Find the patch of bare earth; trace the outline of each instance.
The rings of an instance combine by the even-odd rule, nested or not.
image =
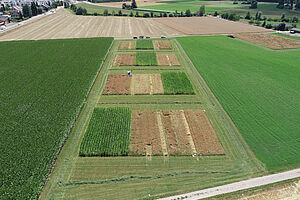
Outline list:
[[[240,33],[261,32],[273,32],[272,30],[268,30],[264,28],[232,21],[221,19],[214,17],[190,17],[186,18],[158,18],[153,20],[175,30],[184,34],[191,35],[203,35],[224,34]]]
[[[122,95],[126,94],[126,95],[130,94],[130,91],[131,77],[127,77],[126,75],[109,75],[106,85],[104,89],[103,94],[110,95],[117,94]]]
[[[132,75],[131,90],[131,94],[163,94],[164,92],[162,80],[160,74],[134,74]]]
[[[131,132],[130,137],[130,155],[147,155],[151,153],[153,155],[162,155],[161,139],[160,138],[157,120],[156,113],[155,111],[138,111],[134,110],[133,112],[132,110]]]
[[[113,66],[131,66],[135,64],[135,55],[133,54],[117,54],[114,60]]]
[[[256,34],[258,33],[254,34],[239,34],[235,35],[237,38],[262,46],[272,49],[277,50],[283,49],[300,48],[300,42],[296,40],[291,39],[275,35],[264,33]]]
[[[157,40],[153,41],[154,44],[154,48],[157,50],[165,50],[172,49],[172,45],[171,45],[170,41],[166,40]]]
[[[193,139],[196,149],[197,153],[200,155],[221,155],[225,153],[223,148],[218,139],[217,136],[204,111],[200,110],[195,110],[197,111],[184,111],[185,116],[190,128]]]
[[[176,55],[177,54],[155,54],[157,55],[158,65],[161,66],[179,66],[180,64]]]
[[[150,89],[151,94],[164,94],[164,90],[162,81],[161,74],[150,74],[150,85],[152,85],[151,91]]]
[[[119,46],[119,50],[132,50],[136,48],[136,42],[134,41],[121,41]]]

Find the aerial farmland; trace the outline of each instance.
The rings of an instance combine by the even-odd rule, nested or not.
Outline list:
[[[300,197],[299,181],[300,153],[300,37],[288,31],[276,32],[272,29],[250,23],[241,15],[248,12],[248,7],[231,1],[146,1],[135,0],[139,8],[127,9],[132,2],[126,2],[127,10],[121,2],[92,2],[70,3],[56,2],[58,8],[48,11],[42,16],[27,23],[13,21],[0,34],[0,199],[190,199],[296,199]],[[266,16],[272,17],[280,15],[272,3],[259,2],[257,13],[268,10]],[[296,10],[287,10],[288,26],[298,15]],[[224,16],[227,11],[235,17],[240,13],[239,20],[230,20]],[[78,14],[78,9],[86,10],[85,14]],[[205,8],[203,16],[198,13]]]

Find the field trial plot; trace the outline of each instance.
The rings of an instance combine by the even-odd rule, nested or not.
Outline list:
[[[130,66],[135,65],[136,59],[136,55],[134,54],[117,54],[114,61],[113,66]]]
[[[276,35],[264,33],[256,33],[254,34],[236,34],[235,36],[240,39],[262,46],[272,49],[276,50],[285,49],[300,48],[300,41],[283,37]]]
[[[130,94],[130,90],[132,77],[127,77],[127,75],[109,75],[108,78],[107,83],[104,89],[103,94],[109,95],[118,94]]]
[[[157,50],[168,50],[172,49],[172,46],[169,40],[155,40],[153,41],[154,47],[154,49]]]
[[[121,41],[119,46],[119,50],[132,50],[136,48],[136,42],[134,41]]]
[[[180,64],[176,55],[177,54],[172,53],[168,54],[163,54],[157,53],[159,54],[155,54],[157,55],[158,65],[161,66],[179,66]]]

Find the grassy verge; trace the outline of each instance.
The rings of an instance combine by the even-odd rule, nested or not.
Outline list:
[[[139,66],[157,66],[158,63],[157,62],[156,53],[152,52],[137,52],[136,55],[136,65]]]
[[[163,83],[164,89],[165,94],[169,94],[173,95],[180,94],[194,94],[194,91],[192,85],[184,72],[162,72],[161,75]]]

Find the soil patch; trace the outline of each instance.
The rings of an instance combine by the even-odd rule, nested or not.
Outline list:
[[[158,65],[163,66],[179,66],[180,64],[176,55],[174,54],[157,54]]]
[[[162,82],[161,75],[159,74],[133,74],[132,76],[131,89],[131,93],[132,95],[137,94],[163,94],[164,92],[163,84]]]
[[[117,54],[114,61],[113,66],[131,66],[135,64],[135,55],[133,54]]]
[[[259,34],[239,34],[235,35],[237,38],[262,46],[272,49],[276,50],[285,49],[296,48],[300,48],[300,42],[296,40],[291,39],[275,35],[265,33],[261,33]]]
[[[127,94],[125,95],[130,94],[130,88],[131,80],[132,78],[125,75],[109,75],[106,85],[104,89],[103,94],[109,95],[118,94],[122,95]]]
[[[152,89],[150,91],[151,94],[164,94],[164,90],[162,81],[161,74],[150,74],[150,85],[152,85]]]
[[[154,49],[159,50],[165,50],[172,49],[172,45],[171,45],[170,41],[166,40],[163,40],[159,41],[161,40],[157,40],[153,42],[154,44]]]
[[[224,150],[218,139],[216,134],[211,125],[204,111],[200,110],[195,110],[197,111],[184,111],[185,116],[189,125],[195,146],[198,154],[201,155],[220,155],[225,154]]]
[[[132,155],[149,155],[149,153],[152,153],[152,155],[162,155],[161,139],[160,138],[157,120],[156,114],[158,114],[154,111],[132,111],[131,133],[130,138],[130,147],[129,154]]]
[[[121,41],[119,46],[119,50],[132,50],[136,48],[136,42],[134,41]]]

